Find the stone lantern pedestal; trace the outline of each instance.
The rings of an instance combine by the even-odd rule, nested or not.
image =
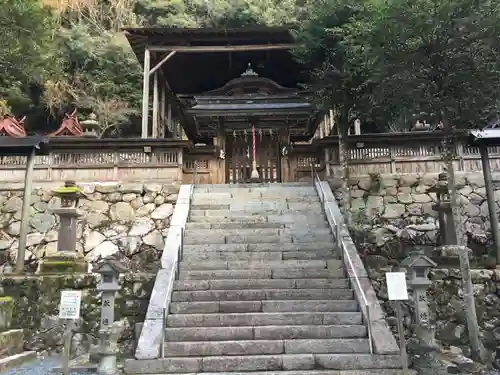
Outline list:
[[[79,199],[82,195],[81,191],[76,185],[75,181],[67,181],[64,186],[55,191],[55,195],[61,197],[61,207],[53,210],[60,218],[60,223],[58,235],[58,239],[57,252],[48,256],[41,260],[37,273],[86,273],[88,268],[87,264],[82,255],[76,251],[77,233],[77,220],[80,215],[77,209]]]

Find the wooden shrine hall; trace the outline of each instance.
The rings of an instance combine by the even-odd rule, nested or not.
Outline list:
[[[297,45],[290,31],[285,28],[258,27],[254,28],[226,29],[132,28],[125,29],[128,40],[144,69],[142,119],[142,138],[177,138],[186,137],[196,144],[203,144],[217,154],[218,183],[240,183],[253,181],[270,182],[289,181],[287,158],[292,143],[311,140],[323,115],[312,103],[311,93],[299,88],[306,78],[291,52]]]

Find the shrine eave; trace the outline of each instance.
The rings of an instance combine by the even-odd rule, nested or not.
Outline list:
[[[309,114],[313,111],[313,107],[308,103],[271,103],[267,104],[257,103],[243,103],[239,104],[209,104],[197,105],[187,111],[195,117],[215,117],[246,116],[250,117],[255,116],[279,116],[295,114]]]
[[[33,152],[34,149],[36,155],[47,155],[49,151],[49,145],[50,139],[45,136],[34,136],[16,137],[0,136],[0,156],[26,156]]]

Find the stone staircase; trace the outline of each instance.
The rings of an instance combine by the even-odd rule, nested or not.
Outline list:
[[[179,265],[178,279],[174,282],[166,324],[163,358],[129,362],[126,367],[129,374],[215,373],[234,374],[239,373],[296,375],[300,374],[321,375],[353,374],[394,375],[402,373],[399,355],[370,355],[371,346],[366,325],[352,289],[319,198],[314,186],[302,184],[278,184],[268,185],[204,185],[196,186],[191,204],[190,219],[186,225],[182,260]]]
[[[9,297],[0,297],[0,372],[3,372],[18,366],[25,362],[35,359],[38,354],[34,351],[24,351],[24,329],[11,329],[11,324],[14,300]]]

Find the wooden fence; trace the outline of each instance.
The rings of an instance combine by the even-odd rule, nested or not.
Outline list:
[[[194,147],[191,142],[183,140],[101,139],[76,139],[67,138],[53,140],[49,154],[36,156],[34,181],[62,181],[70,179],[83,182],[102,181],[120,181],[173,180],[188,183],[192,181],[195,162],[197,163],[197,182],[202,183],[223,183],[225,162],[216,157],[217,153],[214,146]],[[442,153],[443,155],[442,135],[434,133],[416,133],[384,134],[369,134],[349,136],[348,141],[349,166],[351,175],[366,175],[370,173],[385,174],[415,174],[438,173],[443,171]],[[298,180],[310,176],[311,164],[331,176],[339,175],[339,156],[338,137],[330,136],[305,144],[297,145],[289,156],[290,180]],[[468,146],[464,137],[458,136],[455,145],[455,158],[454,163],[456,171],[468,173],[481,171],[482,167],[478,148]],[[0,176],[3,182],[20,182],[24,180],[26,157],[14,156],[0,156]],[[493,172],[500,172],[500,147],[490,147],[490,164]]]

